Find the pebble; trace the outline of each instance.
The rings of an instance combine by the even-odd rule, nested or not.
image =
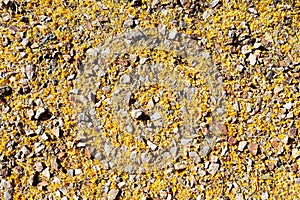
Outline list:
[[[50,162],[51,167],[56,170],[60,169],[59,168],[59,162],[58,158],[54,157],[53,157]]]
[[[173,29],[169,34],[169,39],[171,40],[175,40],[178,34],[177,30],[175,29]]]
[[[256,64],[257,60],[256,56],[254,55],[256,54],[250,53],[249,58],[250,65],[254,66]]]
[[[108,193],[108,197],[107,195],[108,200],[113,200],[117,199],[118,195],[119,195],[120,191],[119,189],[111,189]]]
[[[61,132],[60,128],[58,127],[56,127],[52,129],[52,133],[55,137],[60,138]]]
[[[294,103],[287,103],[283,105],[284,108],[288,110],[292,108],[293,104]]]
[[[174,169],[177,170],[182,170],[186,168],[186,165],[181,163],[178,163],[174,164]]]
[[[292,150],[292,157],[293,159],[297,159],[300,155],[300,153],[299,149],[295,148],[293,149]]]
[[[123,26],[126,28],[130,28],[134,27],[134,20],[133,19],[129,19],[125,21],[124,22]]]
[[[262,199],[264,200],[269,199],[269,195],[268,192],[263,192],[261,196]]]
[[[210,7],[213,8],[217,6],[220,2],[220,0],[214,0],[210,3]]]
[[[216,174],[219,168],[219,164],[215,163],[211,163],[209,166],[208,171],[209,174],[214,175]]]
[[[300,178],[295,178],[294,180],[295,184],[298,184],[296,185],[300,184]]]
[[[50,177],[50,171],[48,167],[46,168],[42,171],[42,175],[47,178],[49,179]]]
[[[184,145],[185,146],[191,143],[193,140],[192,138],[183,138],[179,141],[181,141],[181,145]]]
[[[131,116],[136,119],[140,117],[141,115],[142,117],[143,111],[140,109],[136,109],[131,111]]]
[[[41,144],[43,143],[37,142],[34,144],[35,148],[35,153],[37,154],[41,152],[45,147],[45,145]]]
[[[161,119],[161,115],[157,112],[154,113],[154,114],[150,116],[150,118],[153,122],[154,121]]]
[[[127,75],[123,75],[121,78],[121,82],[124,84],[129,84],[131,81],[131,77],[130,76],[126,74]]]
[[[189,157],[193,162],[197,164],[201,162],[201,158],[200,157],[197,153],[198,152],[193,151],[191,152],[189,152]]]
[[[253,51],[251,50],[249,45],[244,45],[241,49],[241,53],[245,55],[250,53]]]
[[[243,151],[247,144],[247,141],[240,141],[239,144],[238,149],[239,151]]]
[[[4,198],[5,200],[9,200],[13,199],[13,191],[14,190],[10,189],[4,192]]]
[[[151,149],[151,150],[155,151],[157,149],[157,145],[156,145],[150,141],[148,140],[147,139],[147,144]]]
[[[229,145],[235,145],[237,142],[236,138],[232,137],[229,137],[228,142]]]
[[[211,157],[211,162],[213,163],[217,163],[219,158],[217,158],[219,157],[214,155],[212,156]]]
[[[258,144],[256,143],[251,143],[248,145],[248,149],[253,155],[257,155],[258,151]]]
[[[210,147],[211,146],[205,145],[207,146],[203,146],[200,151],[200,155],[202,156],[206,156],[210,154],[212,150]]]
[[[43,164],[40,162],[36,162],[35,165],[35,169],[37,172],[41,172],[44,168]]]
[[[276,94],[281,92],[282,90],[283,92],[284,87],[281,85],[276,85],[274,89],[274,93]]]

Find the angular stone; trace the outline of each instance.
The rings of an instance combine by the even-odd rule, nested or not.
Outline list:
[[[213,163],[212,162],[209,166],[208,171],[209,174],[214,175],[216,174],[219,168],[219,164]]]
[[[243,151],[247,144],[247,141],[240,141],[239,144],[238,149],[239,151]]]
[[[200,151],[200,155],[202,156],[206,156],[210,154],[212,150],[210,147],[211,146],[205,145],[207,146],[203,146]]]
[[[119,189],[111,189],[108,193],[107,199],[109,200],[113,200],[117,199],[118,195],[120,191]]]

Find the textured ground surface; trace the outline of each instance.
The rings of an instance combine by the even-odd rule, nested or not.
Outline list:
[[[0,121],[0,198],[6,199],[171,199],[295,199],[299,193],[300,179],[298,170],[300,153],[299,137],[300,119],[299,103],[300,73],[300,59],[299,24],[300,5],[298,1],[279,1],[275,0],[251,1],[164,1],[60,1],[56,0],[32,1],[21,1],[1,0],[0,5],[0,105],[1,112]],[[85,62],[87,54],[108,38],[132,29],[158,28],[163,25],[171,31],[169,38],[179,33],[191,36],[211,58],[221,77],[226,98],[223,103],[226,107],[221,123],[218,123],[218,136],[212,145],[205,144],[212,116],[210,90],[205,78],[195,68],[191,69],[176,53],[167,51],[147,51],[137,49],[133,57],[120,59],[113,63],[109,72],[110,80],[103,80],[95,97],[99,103],[96,110],[97,116],[105,126],[105,136],[113,141],[116,134],[123,133],[128,124],[118,124],[113,119],[118,119],[109,109],[111,105],[109,100],[114,93],[116,82],[121,74],[145,58],[159,62],[177,65],[183,73],[183,77],[200,90],[193,111],[200,125],[196,136],[181,155],[159,170],[146,169],[135,173],[113,167],[99,159],[97,145],[91,146],[87,141],[88,136],[79,135],[73,95],[80,66]],[[157,137],[150,137],[148,141],[137,141],[128,133],[120,135],[120,141],[130,147],[154,150],[171,138],[174,131],[176,114],[180,108],[171,92],[156,99],[157,91],[169,88],[152,86],[138,92],[135,97],[137,102],[142,105],[152,102],[173,113],[167,115],[171,128],[165,130]],[[139,111],[137,107],[132,116],[133,123],[142,124],[138,119]],[[160,117],[152,113],[152,119]]]

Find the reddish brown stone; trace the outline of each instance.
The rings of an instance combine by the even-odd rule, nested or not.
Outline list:
[[[254,155],[257,155],[258,149],[258,144],[254,143],[250,143],[248,146],[248,150]]]
[[[238,143],[237,142],[236,138],[232,137],[229,137],[228,142],[230,145],[234,145]]]

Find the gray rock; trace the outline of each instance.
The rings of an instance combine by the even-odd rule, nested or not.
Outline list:
[[[124,22],[123,26],[126,28],[132,28],[134,25],[134,20],[133,19],[129,19],[125,21]]]
[[[194,140],[191,138],[182,138],[181,141],[181,145],[185,145],[184,146],[189,144]]]
[[[178,33],[176,29],[173,29],[169,34],[169,39],[172,40],[176,39],[178,35]]]
[[[210,154],[212,150],[211,150],[210,146],[206,145],[207,146],[203,146],[200,151],[200,155],[202,156],[206,156]]]
[[[4,198],[5,200],[9,200],[13,199],[13,191],[14,190],[10,189],[4,192]]]
[[[154,121],[161,119],[161,115],[159,113],[155,112],[154,114],[150,116],[150,118],[153,122]]]
[[[143,111],[140,109],[136,109],[131,111],[131,116],[136,119],[140,117],[141,115],[142,117]]]

